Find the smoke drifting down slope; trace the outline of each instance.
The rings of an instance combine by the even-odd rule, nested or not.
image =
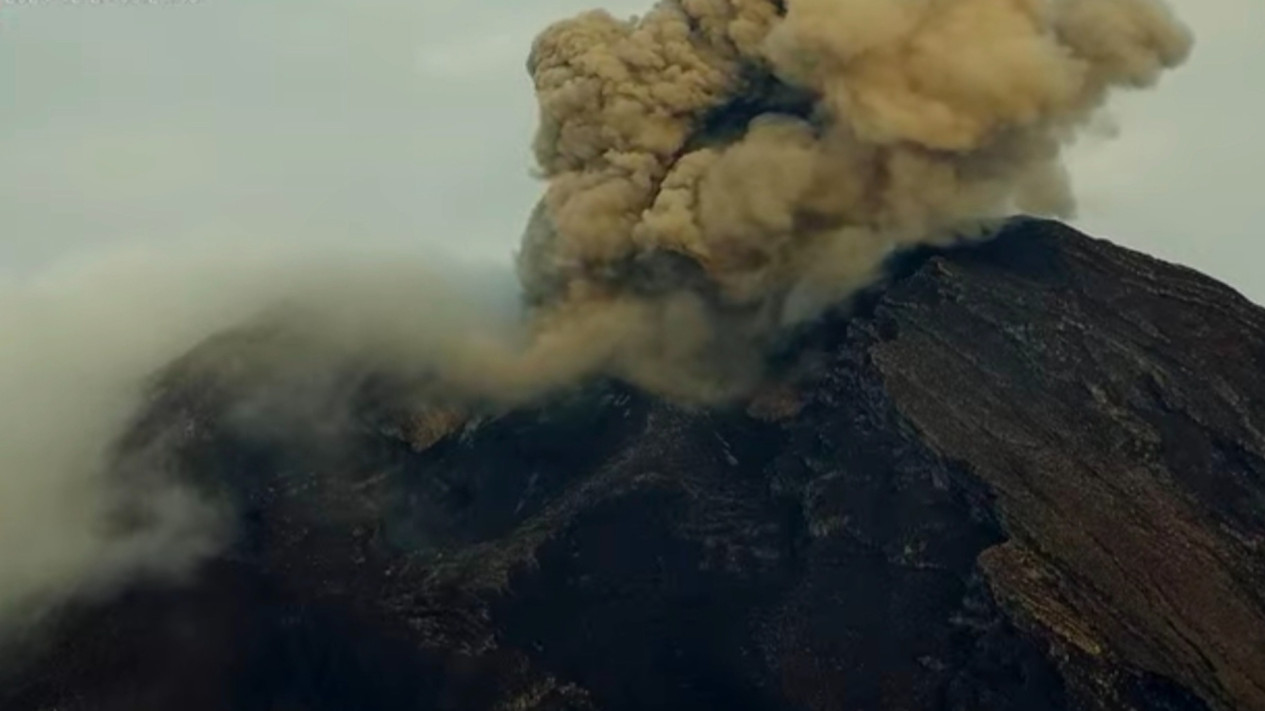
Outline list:
[[[1189,55],[1192,36],[1157,0],[664,0],[643,17],[621,21],[600,10],[552,26],[537,38],[528,65],[538,92],[542,119],[534,149],[548,188],[524,239],[519,271],[528,295],[539,308],[546,342],[582,330],[586,349],[604,321],[619,338],[596,341],[609,351],[594,357],[641,385],[687,398],[721,397],[741,386],[753,362],[721,368],[709,352],[756,352],[760,343],[878,279],[884,259],[899,249],[983,235],[997,219],[1018,212],[1067,218],[1075,206],[1060,150],[1100,110],[1112,89],[1147,87]]]
[[[466,343],[488,342],[492,332],[508,350],[520,319],[504,275],[446,263],[443,271],[466,277],[460,286],[442,279],[433,259],[424,266],[410,256],[361,248],[354,252],[318,254],[263,248],[247,243],[220,243],[213,251],[120,252],[86,265],[68,265],[29,282],[0,280],[0,332],[11,337],[0,350],[0,567],[0,643],[66,599],[107,596],[137,579],[181,579],[232,538],[223,510],[184,480],[160,450],[131,453],[120,463],[118,441],[146,406],[153,375],[213,334],[260,322],[276,324],[280,312],[299,345],[276,354],[277,361],[242,363],[230,358],[213,366],[226,374],[256,368],[282,373],[269,394],[273,408],[312,431],[319,422],[314,402],[293,400],[294,381],[317,379],[332,400],[344,385],[335,379],[341,363],[366,361],[391,373],[432,368],[433,358],[457,362]],[[259,404],[243,399],[239,407],[245,417]],[[421,313],[400,308],[400,304],[421,305]],[[478,352],[501,352],[485,345]]]

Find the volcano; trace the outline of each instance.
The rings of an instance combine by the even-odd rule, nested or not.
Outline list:
[[[110,601],[76,605],[0,666],[0,707],[8,711],[662,710],[803,711],[849,710],[1265,709],[1265,311],[1209,277],[1089,237],[1056,222],[1023,219],[986,244],[910,255],[884,287],[805,329],[777,358],[777,378],[740,406],[684,408],[616,381],[594,381],[509,413],[448,409],[411,402],[390,378],[371,372],[343,372],[338,400],[303,394],[308,382],[274,357],[275,334],[243,331],[215,338],[167,369],[119,450],[118,476],[155,455],[233,512],[235,541],[184,586],[136,585]]]

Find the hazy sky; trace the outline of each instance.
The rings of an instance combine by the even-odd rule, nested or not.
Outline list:
[[[528,146],[536,115],[524,63],[531,39],[542,25],[591,6],[582,0],[171,0],[166,7],[48,1],[0,8],[0,271],[22,275],[126,245],[186,247],[238,240],[313,245],[354,242],[398,247],[426,243],[466,257],[508,261],[540,186],[530,178]],[[1175,7],[1198,35],[1195,57],[1154,92],[1116,102],[1121,137],[1078,146],[1074,161],[1085,227],[1103,236],[1203,269],[1265,303],[1265,285],[1254,262],[1265,254],[1257,238],[1265,145],[1258,133],[1265,124],[1265,3],[1260,0],[1179,0]],[[604,3],[618,14],[630,14],[646,6],[639,0]]]

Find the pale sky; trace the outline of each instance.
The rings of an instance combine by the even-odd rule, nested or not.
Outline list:
[[[536,116],[524,63],[531,39],[544,24],[593,6],[583,0],[167,0],[169,7],[48,0],[0,10],[0,273],[23,274],[125,245],[157,249],[246,240],[297,246],[355,242],[398,247],[437,245],[463,257],[508,262],[540,187],[530,176],[528,147]],[[1257,214],[1265,145],[1258,132],[1265,124],[1265,5],[1261,0],[1179,0],[1174,5],[1198,36],[1194,58],[1150,93],[1126,96],[1115,104],[1122,135],[1112,141],[1091,140],[1074,150],[1073,168],[1082,200],[1082,227],[1102,236],[1204,270],[1265,303],[1265,284],[1254,261],[1265,255]],[[617,0],[603,5],[621,16],[645,9],[643,0]]]

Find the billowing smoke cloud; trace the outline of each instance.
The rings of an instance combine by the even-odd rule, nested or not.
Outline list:
[[[549,187],[525,239],[520,264],[525,287],[548,316],[566,324],[568,311],[594,316],[606,308],[630,330],[650,329],[680,363],[701,357],[716,338],[735,338],[731,323],[719,330],[699,316],[671,323],[671,333],[644,322],[680,305],[682,280],[661,275],[674,256],[697,266],[694,309],[709,313],[744,311],[747,339],[755,341],[843,299],[878,278],[885,259],[895,250],[985,234],[993,221],[1017,212],[1067,217],[1075,207],[1060,149],[1093,118],[1113,89],[1147,87],[1187,57],[1192,37],[1158,0],[663,0],[643,17],[622,21],[598,10],[553,26],[537,38],[529,63],[542,110],[535,152]],[[683,396],[725,393],[719,382],[690,393],[688,378],[651,386],[684,386]],[[639,371],[668,369],[668,365],[648,366],[642,351]]]

